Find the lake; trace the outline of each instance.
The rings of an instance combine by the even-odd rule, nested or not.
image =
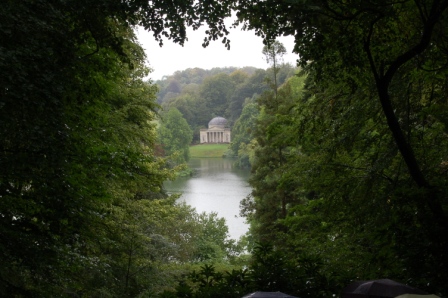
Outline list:
[[[169,193],[181,193],[180,201],[184,201],[189,205],[195,208],[198,213],[207,212],[216,212],[219,217],[225,217],[229,230],[230,238],[237,239],[248,231],[248,226],[243,218],[239,217],[239,207],[240,201],[246,197],[251,191],[248,180],[251,171],[236,168],[233,164],[234,160],[223,158],[192,158],[188,164],[190,168],[195,169],[195,174],[191,177],[181,177],[173,181],[167,181],[164,185],[166,189]]]

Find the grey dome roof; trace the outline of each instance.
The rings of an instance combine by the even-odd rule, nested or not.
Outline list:
[[[212,126],[220,126],[225,127],[227,124],[227,120],[225,118],[221,117],[216,117],[212,119],[208,124],[209,128]]]

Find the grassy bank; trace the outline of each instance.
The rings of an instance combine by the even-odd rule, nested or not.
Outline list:
[[[222,157],[227,150],[229,145],[227,144],[200,144],[202,145],[198,145],[190,146],[190,155],[192,158],[197,157]]]

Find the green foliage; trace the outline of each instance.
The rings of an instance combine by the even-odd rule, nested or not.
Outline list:
[[[242,168],[250,167],[250,155],[251,153],[248,147],[253,138],[253,134],[255,127],[255,123],[259,113],[257,104],[253,103],[249,103],[244,106],[241,116],[238,119],[232,129],[232,141],[230,147],[234,155],[238,157],[237,165]]]
[[[278,68],[276,67],[281,63],[282,59],[282,58],[286,53],[286,49],[282,43],[278,41],[274,41],[272,42],[268,42],[268,44],[264,46],[262,52],[265,57],[267,63],[272,64],[274,68]]]
[[[288,160],[295,155],[295,139],[290,131],[292,108],[299,99],[304,78],[294,77],[289,80],[282,88],[277,91],[277,96],[274,92],[263,94],[258,101],[261,110],[256,122],[256,126],[252,134],[256,139],[256,144],[252,143],[254,155],[252,159],[252,174],[250,181],[253,188],[252,196],[242,202],[243,213],[253,222],[251,231],[259,241],[268,241],[278,243],[282,243],[285,230],[278,220],[286,217],[288,207],[301,201],[296,189],[300,182],[296,180],[295,176],[285,175],[291,166]]]
[[[324,267],[324,258],[318,254],[301,253],[287,254],[280,248],[274,248],[269,242],[255,245],[253,252],[252,262],[250,265],[250,275],[256,289],[267,291],[280,291],[301,297],[328,297],[337,295],[341,288],[347,284],[347,280],[341,279],[333,272]]]
[[[208,111],[209,115],[211,115],[210,119],[217,116],[227,117],[226,110],[229,104],[231,93],[235,86],[235,82],[231,78],[231,77],[225,74],[219,74],[212,77],[206,78],[201,86],[200,93],[199,93],[201,100],[204,100],[205,107]]]
[[[267,63],[271,64],[273,73],[272,77],[268,77],[268,81],[272,81],[272,89],[277,96],[277,90],[279,86],[278,77],[278,73],[280,68],[279,65],[282,60],[282,57],[286,54],[286,50],[283,44],[278,41],[267,41],[267,44],[263,48],[262,52],[265,57]]]
[[[181,113],[177,109],[173,108],[168,111],[162,116],[162,122],[159,127],[158,130],[159,139],[163,149],[165,150],[165,154],[168,156],[178,153],[177,157],[174,158],[175,163],[178,164],[184,163],[188,161],[190,157],[189,149],[192,139],[192,132],[186,120],[183,118]]]
[[[159,99],[162,103],[163,108],[167,110],[174,108],[178,109],[187,121],[194,133],[193,142],[198,143],[200,129],[206,127],[211,118],[218,116],[226,117],[229,121],[229,125],[232,125],[239,117],[245,104],[253,100],[260,94],[267,90],[266,78],[271,75],[272,69],[265,70],[250,68],[249,67],[238,69],[230,67],[228,68],[218,68],[206,71],[198,68],[179,71],[163,80],[156,82],[160,85]],[[280,85],[293,75],[294,68],[287,64],[277,65],[277,78]]]
[[[439,245],[420,245],[422,239],[431,237],[433,225],[423,226],[428,211],[417,211],[422,206],[417,202],[422,191],[411,187],[406,170],[385,124],[382,119],[378,102],[370,100],[373,95],[358,89],[347,98],[338,94],[349,93],[350,86],[341,84],[324,89],[314,87],[313,81],[307,82],[315,93],[313,97],[305,97],[301,87],[303,80],[294,87],[285,86],[278,91],[281,99],[283,93],[298,101],[290,107],[280,105],[280,113],[269,115],[269,111],[277,109],[268,99],[260,116],[262,133],[257,138],[259,145],[252,183],[254,188],[253,197],[243,202],[243,210],[252,222],[251,229],[256,239],[270,240],[276,249],[284,251],[288,254],[318,256],[320,260],[320,278],[340,289],[348,279],[372,279],[387,276],[400,280],[412,279],[415,285],[424,288],[425,284],[415,277],[425,275],[424,262],[433,262],[432,254],[440,249]],[[434,121],[424,133],[420,131],[421,140],[433,135],[441,128]],[[433,155],[439,155],[441,148],[436,151],[425,151],[425,160],[431,160]],[[288,201],[285,214],[282,208],[281,198],[286,192]],[[426,250],[425,261],[416,255]],[[438,277],[434,276],[426,280],[433,284]],[[281,163],[279,147],[285,161]]]
[[[214,76],[223,73],[234,77],[233,73],[241,73],[250,76],[257,70],[253,67],[245,67],[241,68],[231,67],[226,67],[224,68],[214,68],[207,70],[199,68],[191,68],[181,71],[177,71],[173,74],[155,82],[159,86],[160,90],[159,90],[157,102],[161,104],[170,100],[173,96],[177,96],[181,93],[197,89],[201,85],[205,78]],[[174,85],[180,87],[179,91],[177,87],[174,91],[171,87]]]
[[[232,253],[232,249],[234,246],[234,240],[229,240],[228,228],[224,218],[218,218],[217,213],[213,212],[208,214],[204,212],[198,215],[197,220],[201,228],[197,239],[195,255],[193,258],[196,261],[201,262],[220,261],[230,257]]]
[[[322,260],[319,256],[303,255],[288,255],[280,250],[275,250],[271,244],[257,244],[252,252],[251,262],[243,269],[223,270],[215,266],[206,264],[201,266],[199,271],[194,270],[181,280],[175,291],[166,291],[158,297],[225,297],[232,298],[241,297],[255,291],[262,291],[273,292],[280,291],[296,296],[309,298],[316,297],[328,297],[337,294],[340,286],[331,274],[323,271]]]
[[[201,265],[199,272],[193,271],[187,276],[187,280],[181,282],[174,292],[167,291],[161,294],[159,297],[164,298],[179,297],[204,298],[213,297],[236,298],[241,297],[248,293],[248,287],[249,283],[246,270],[238,270],[232,269],[232,271],[225,270],[224,272],[218,271],[216,267],[212,265]]]
[[[169,249],[176,242],[171,238],[178,237],[186,218],[171,221],[173,230],[160,227],[163,211],[179,212],[173,201],[163,205],[162,182],[174,174],[166,170],[166,160],[155,157],[154,147],[156,132],[153,126],[156,88],[142,80],[147,74],[143,50],[135,41],[132,25],[140,24],[152,31],[159,42],[164,36],[182,44],[185,39],[185,24],[197,26],[210,21],[210,39],[216,39],[218,31],[223,29],[222,17],[229,14],[228,7],[219,5],[223,10],[204,10],[203,6],[185,2],[184,9],[178,11],[162,1],[151,2],[81,1],[25,1],[6,1],[1,7],[0,96],[0,232],[1,264],[9,264],[0,268],[0,293],[11,297],[120,296],[134,296],[153,291],[153,287],[160,282],[156,268],[171,258],[187,260]],[[188,252],[190,243],[178,250]],[[153,213],[159,203],[164,206]]]
[[[269,289],[301,289],[297,296],[318,297],[336,293],[348,279],[390,277],[446,295],[447,240],[447,105],[446,30],[448,1],[357,2],[349,1],[220,1],[210,2],[123,1],[6,1],[0,8],[1,29],[0,78],[0,263],[9,265],[0,269],[0,293],[15,297],[102,296],[127,296],[150,295],[177,275],[166,266],[172,260],[181,264],[199,252],[202,258],[220,259],[228,246],[221,236],[225,228],[218,218],[196,218],[192,210],[175,204],[162,191],[162,182],[172,176],[163,159],[155,157],[155,88],[141,80],[147,73],[142,49],[135,43],[132,26],[139,24],[152,31],[157,41],[167,37],[181,44],[186,40],[186,26],[209,25],[204,45],[219,38],[229,47],[224,19],[235,9],[239,21],[270,42],[280,35],[294,35],[301,65],[308,75],[307,92],[302,92],[302,78],[291,79],[281,88],[280,71],[275,65],[273,89],[259,97],[261,75],[221,74],[201,80],[198,73],[187,89],[179,80],[166,82],[164,105],[175,104],[196,132],[218,113],[236,122],[248,98],[258,98],[260,112],[252,141],[239,140],[238,152],[248,156],[253,166],[253,195],[243,202],[244,212],[251,222],[252,242],[265,239],[273,243],[272,249],[255,249],[252,277],[269,278],[261,283]],[[184,287],[184,295],[242,295],[232,291],[230,276],[242,276],[231,273],[228,281],[207,265],[195,278],[198,287]],[[206,234],[200,225],[215,227],[213,235]]]
[[[140,80],[145,74],[143,50],[134,43],[134,37],[129,27],[109,20],[118,12],[108,6],[101,8],[96,4],[86,2],[79,6],[71,2],[24,1],[20,2],[7,1],[0,11],[3,26],[0,33],[2,42],[1,64],[6,73],[2,72],[1,85],[0,198],[2,263],[12,265],[1,270],[0,292],[15,296],[57,296],[82,288],[87,282],[76,278],[79,268],[94,266],[96,256],[90,256],[85,250],[93,241],[95,224],[104,214],[104,207],[114,196],[111,185],[120,190],[127,182],[134,186],[143,185],[143,177],[153,175],[153,182],[145,183],[147,189],[156,189],[167,175],[153,170],[155,161],[151,154],[154,132],[149,122],[153,117],[155,89]]]
[[[444,292],[442,272],[448,261],[442,247],[446,247],[448,239],[434,234],[447,235],[447,179],[442,164],[445,159],[444,119],[446,87],[441,78],[447,76],[446,57],[439,49],[446,47],[446,18],[448,1],[404,1],[399,4],[385,1],[366,2],[314,1],[302,1],[291,3],[239,1],[236,8],[239,20],[269,41],[280,35],[294,35],[296,39],[295,51],[300,54],[300,62],[308,74],[307,95],[294,103],[290,114],[281,113],[274,117],[268,112],[273,102],[265,101],[266,141],[259,137],[259,145],[263,148],[268,143],[290,150],[286,156],[286,168],[279,159],[265,160],[259,155],[261,166],[256,169],[260,174],[254,178],[260,191],[259,196],[281,199],[281,185],[288,185],[289,198],[298,198],[306,207],[293,202],[287,213],[274,212],[276,205],[268,205],[259,215],[262,222],[269,222],[287,234],[278,239],[290,241],[289,249],[299,246],[308,251],[315,251],[316,242],[299,241],[302,235],[311,240],[319,239],[317,247],[326,258],[326,266],[343,268],[338,274],[364,279],[387,276],[412,282],[433,291]],[[259,203],[256,197],[247,203],[248,208]],[[287,136],[294,134],[294,138],[278,138],[281,131]],[[442,113],[432,111],[431,105]]]

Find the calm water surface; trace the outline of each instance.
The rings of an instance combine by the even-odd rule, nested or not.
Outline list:
[[[233,159],[215,158],[192,158],[189,163],[189,167],[195,169],[196,173],[193,177],[182,177],[175,180],[166,182],[165,187],[169,193],[181,193],[180,201],[184,201],[196,209],[199,213],[206,212],[217,212],[219,217],[225,217],[231,238],[237,239],[248,231],[248,226],[245,222],[244,218],[239,217],[239,202],[248,195],[251,191],[248,181],[250,171],[238,169],[232,165]]]

